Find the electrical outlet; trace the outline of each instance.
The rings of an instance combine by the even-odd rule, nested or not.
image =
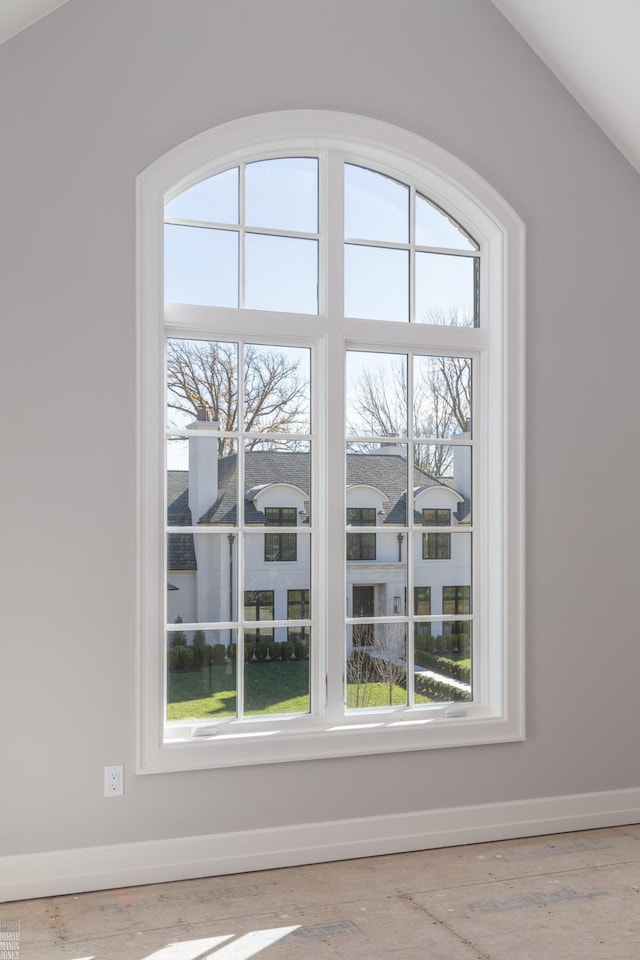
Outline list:
[[[105,797],[115,797],[123,795],[123,765],[104,766],[104,793]]]

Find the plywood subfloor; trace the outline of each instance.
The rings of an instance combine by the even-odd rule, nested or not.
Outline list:
[[[19,960],[249,960],[361,960],[574,960],[637,960],[640,956],[640,825],[356,860],[17,902],[0,905],[0,928],[19,927]]]

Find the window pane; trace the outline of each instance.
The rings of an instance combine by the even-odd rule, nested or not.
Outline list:
[[[266,440],[260,442],[260,448],[245,449],[245,470],[243,484],[245,523],[266,524],[268,511],[276,508],[284,510],[282,516],[287,517],[289,510],[294,512],[299,526],[308,526],[309,517],[311,478],[310,444],[300,442],[299,448],[293,451],[283,448],[275,438],[272,444]],[[287,519],[281,526],[291,526]]]
[[[219,230],[167,224],[165,228],[164,267],[164,301],[216,306],[238,307],[238,236],[235,231]]]
[[[407,251],[392,249],[345,244],[345,315],[349,317],[405,322],[409,320],[409,255]]]
[[[199,719],[212,720],[236,716],[236,630],[197,630],[185,632],[167,632],[167,720]]]
[[[393,531],[393,539],[381,534],[398,525],[406,525],[406,494],[408,483],[407,444],[348,443],[346,468],[347,478],[347,525],[352,526],[378,526],[380,534],[378,545],[385,545],[382,554],[388,559],[395,560],[397,551],[389,546],[397,536],[397,531]]]
[[[226,456],[219,456],[222,440],[215,436],[203,435],[194,431],[188,439],[172,437],[167,438],[167,524],[172,527],[183,527],[194,526],[200,522],[233,525],[237,523],[235,512],[236,498],[236,463],[235,446]]]
[[[415,321],[423,323],[469,327],[476,326],[478,322],[476,305],[477,299],[477,278],[479,262],[477,258],[451,255],[417,252],[416,257],[416,288]]]
[[[236,561],[237,541],[235,534],[209,532],[205,533],[168,533],[167,538],[167,612],[168,624],[222,622],[235,619],[236,605],[237,565]]]
[[[398,539],[396,534],[387,537],[383,534],[351,533],[346,538],[375,538],[379,544],[377,560],[384,562],[384,568],[372,564],[367,567],[366,560],[375,558],[363,558],[365,562],[354,566],[348,565],[347,572],[347,616],[364,620],[373,617],[403,616],[405,612],[406,580],[406,564],[403,551],[403,560],[398,559]]]
[[[194,429],[188,438],[169,437],[167,441],[167,523],[171,526],[188,526],[200,523],[236,525],[237,482],[236,473],[237,462],[235,441],[217,437],[208,430],[209,424],[203,424],[204,430],[200,432]]]
[[[460,225],[435,204],[420,195],[416,195],[416,244],[426,246],[465,250],[479,250],[478,245]]]
[[[215,175],[204,180],[180,194],[165,206],[165,217],[233,224],[238,224],[238,168],[236,167]]]
[[[414,630],[414,651],[415,673],[414,687],[416,705],[421,697],[433,702],[469,701],[472,697],[472,629],[473,625],[471,621],[460,621],[447,626],[454,627],[456,632],[436,633],[435,629],[427,635],[422,628],[427,627],[441,628],[439,624],[428,624],[416,623]]]
[[[403,437],[407,435],[407,356],[400,354],[370,353],[348,350],[346,357],[346,427],[348,435],[357,436]],[[379,448],[381,452],[387,451],[387,447]]]
[[[414,534],[414,583],[430,590],[431,616],[467,615],[473,612],[470,605],[472,577],[471,551],[472,545],[470,533],[456,532],[455,526],[450,532],[438,530],[425,526],[420,533]],[[445,627],[446,620],[437,620],[432,623],[432,634],[442,634],[446,632]],[[425,557],[425,541],[434,543],[429,547],[434,557]],[[446,548],[441,546],[438,550],[438,545],[446,542]]]
[[[316,233],[318,229],[318,160],[311,158],[282,158],[248,163],[245,170],[245,222],[248,226],[300,232]]]
[[[245,240],[245,307],[253,309],[314,314],[318,313],[318,243],[313,240],[254,234],[247,234]]]
[[[409,189],[404,185],[388,177],[357,165],[345,164],[345,237],[392,242],[406,243],[409,238]]]
[[[229,431],[237,429],[238,380],[238,347],[236,343],[171,338],[167,340],[167,420],[169,428],[184,429],[198,419],[209,421],[209,427],[216,422],[221,430]],[[231,441],[222,439],[220,455],[228,454]]]
[[[311,361],[310,350],[306,348],[267,346],[247,344],[244,352],[245,408],[245,430],[275,433],[279,435],[299,433],[308,434],[311,428],[310,419]]]
[[[288,591],[310,591],[310,533],[298,527],[296,532],[287,532],[281,536],[295,545],[295,559],[286,561],[284,557],[267,555],[265,547],[281,535],[269,532],[268,527],[262,526],[260,532],[246,534],[244,544],[244,573],[245,601],[244,616],[246,621],[261,620],[291,620]],[[286,640],[286,627],[277,627],[270,630],[269,639]],[[295,619],[307,619],[306,615]]]
[[[407,705],[406,651],[406,624],[401,622],[379,623],[365,623],[347,625],[347,658],[346,669],[347,689],[346,693],[347,707],[353,709],[371,709]]]
[[[459,357],[417,356],[414,360],[414,433],[417,438],[444,438],[458,436],[471,431],[472,388],[471,359]]]
[[[311,634],[309,630],[304,637],[299,639],[269,640],[262,638],[255,643],[252,649],[245,644],[244,680],[245,684],[245,711],[246,715],[302,714],[309,713],[311,708],[310,693],[310,664],[309,655]]]
[[[441,445],[415,444],[414,449],[414,509],[417,523],[434,526],[447,526],[471,523],[472,472],[472,448],[465,445]],[[441,519],[448,514],[449,520]]]

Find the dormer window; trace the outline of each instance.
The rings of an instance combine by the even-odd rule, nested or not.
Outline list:
[[[295,533],[278,532],[265,534],[264,543],[264,559],[268,562],[292,562],[297,560],[297,537]],[[265,507],[264,512],[266,525],[279,527],[288,526],[296,526],[298,521],[297,511],[295,507]]]
[[[451,509],[435,508],[437,509],[423,509],[422,514],[424,524],[434,526],[449,526],[451,523]]]

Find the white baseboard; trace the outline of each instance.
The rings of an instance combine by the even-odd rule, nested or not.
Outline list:
[[[556,797],[296,825],[229,833],[117,844],[2,857],[0,861],[0,902],[227,874],[465,844],[613,826],[640,822],[640,788]]]

